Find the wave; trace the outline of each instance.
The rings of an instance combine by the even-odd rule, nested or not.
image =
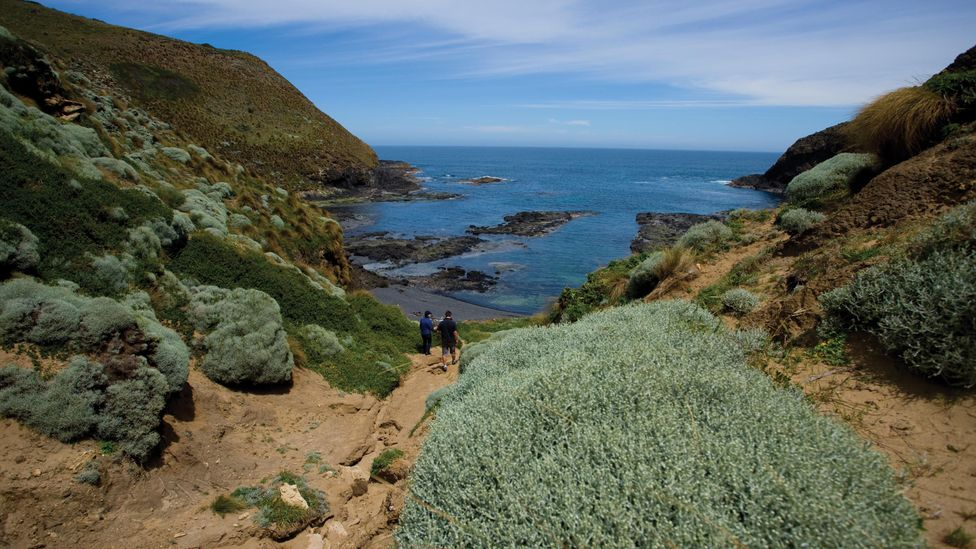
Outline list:
[[[717,183],[725,185],[731,184],[731,180],[728,180],[718,179],[716,180],[712,180],[709,182],[713,183]]]

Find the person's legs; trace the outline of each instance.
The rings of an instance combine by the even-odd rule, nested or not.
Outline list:
[[[423,351],[426,356],[431,354],[432,335],[422,335],[423,343]]]
[[[456,345],[451,347],[451,354],[452,360],[451,364],[455,364],[457,361],[457,356]]]
[[[451,347],[442,347],[442,354],[441,361],[443,369],[447,372],[448,366],[448,357],[451,353]]]

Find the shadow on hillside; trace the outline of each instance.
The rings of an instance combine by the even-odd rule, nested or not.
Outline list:
[[[291,390],[294,382],[290,380],[282,383],[266,385],[238,384],[234,384],[222,385],[232,392],[258,395],[281,395],[288,394]]]
[[[863,333],[856,333],[849,336],[847,348],[848,354],[860,375],[865,375],[878,382],[886,385],[911,400],[942,400],[964,394],[961,390],[949,386],[935,378],[926,378],[914,372],[899,358],[886,354],[883,347],[876,337]]]

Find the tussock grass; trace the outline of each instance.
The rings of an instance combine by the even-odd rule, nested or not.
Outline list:
[[[871,151],[889,163],[894,163],[913,156],[932,144],[940,135],[942,127],[949,122],[955,108],[951,101],[925,87],[905,87],[882,96],[865,106],[846,128],[851,141],[864,150]]]

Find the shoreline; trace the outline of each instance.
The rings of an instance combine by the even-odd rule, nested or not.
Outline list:
[[[434,315],[439,317],[446,310],[451,310],[455,319],[459,321],[474,320],[484,320],[502,318],[519,318],[531,315],[515,313],[469,303],[459,299],[426,291],[414,287],[391,284],[387,287],[372,288],[367,291],[383,304],[398,306],[408,319],[417,320],[423,315],[424,310],[430,310]]]

